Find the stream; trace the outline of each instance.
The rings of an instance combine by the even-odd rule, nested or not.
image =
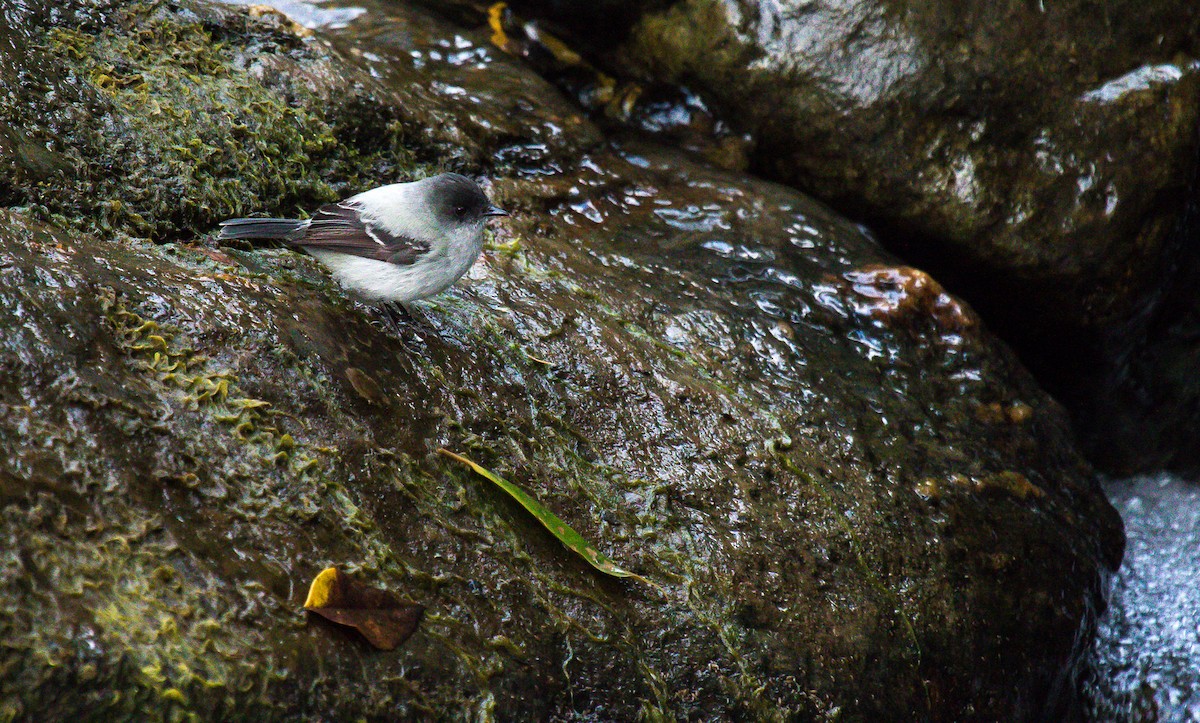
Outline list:
[[[1200,721],[1200,585],[1200,490],[1194,482],[1168,474],[1157,474],[1107,482],[1106,492],[1124,520],[1127,538],[1126,557],[1114,583],[1110,606],[1101,622],[1092,658],[1094,677],[1085,687],[1091,720]]]

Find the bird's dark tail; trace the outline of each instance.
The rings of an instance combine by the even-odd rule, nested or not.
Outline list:
[[[220,233],[217,239],[275,239],[289,241],[293,241],[299,238],[308,225],[308,221],[292,219],[262,218],[238,218],[224,221],[220,223]]]

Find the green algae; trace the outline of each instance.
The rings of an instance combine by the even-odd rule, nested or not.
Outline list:
[[[907,608],[913,604],[913,600],[906,600],[885,584],[871,567],[857,532],[844,515],[834,513],[836,523],[841,527],[849,543],[858,571],[873,589],[893,604],[894,613],[903,626],[908,642],[912,649],[912,665],[917,679],[921,681],[925,691],[926,701],[929,710],[933,710],[933,702],[928,683],[921,674],[922,658],[921,646],[913,619]],[[799,466],[787,455],[785,446],[769,444],[768,447],[778,463],[817,492],[826,504],[827,509],[836,511],[837,507],[834,498],[824,483]]]
[[[147,512],[156,506],[137,502],[148,479],[133,475],[126,484],[94,484],[90,469],[80,478],[91,497],[76,499],[48,480],[75,478],[46,470],[49,493],[6,508],[5,534],[22,536],[7,541],[7,550],[21,549],[35,563],[22,572],[8,567],[0,578],[0,596],[16,610],[18,599],[33,606],[9,621],[5,662],[36,676],[47,664],[57,678],[8,677],[4,682],[16,713],[42,710],[45,686],[71,686],[72,694],[60,697],[59,706],[86,705],[101,719],[159,710],[168,719],[207,718],[251,711],[277,716],[274,688],[292,685],[286,661],[238,651],[242,644],[261,651],[296,637],[300,626],[277,591],[291,585],[285,564],[260,560],[230,580],[229,553],[217,540],[205,542],[202,529],[228,518],[252,526],[228,540],[236,550],[247,531],[253,540],[281,528],[301,532],[312,525],[323,526],[328,549],[351,567],[406,577],[410,572],[343,486],[327,478],[302,433],[297,437],[279,428],[267,402],[242,393],[237,375],[196,351],[177,327],[151,315],[103,285],[94,303],[99,325],[108,326],[113,349],[127,358],[126,402],[88,405],[97,415],[132,414],[154,422],[154,436],[184,424],[210,430],[193,441],[174,437],[194,472],[155,471],[150,477],[163,486],[149,494],[219,502],[220,509],[175,503],[171,514]],[[51,438],[65,453],[83,443],[72,427],[34,425],[13,439],[11,426],[1,437],[19,471],[32,450],[20,439]],[[119,425],[124,431],[90,468],[128,449],[134,460],[162,456],[162,437],[145,446],[136,426]],[[62,635],[77,635],[89,629],[99,647],[95,659],[58,660]],[[135,393],[141,375],[173,411],[147,414]],[[82,586],[23,590],[30,574],[36,579],[69,579]],[[59,620],[34,613],[64,607],[75,621],[64,631]],[[6,491],[11,500],[22,499],[21,489],[38,489],[37,476]],[[120,465],[98,467],[105,475],[124,474]],[[37,528],[48,518],[55,526],[44,536]],[[105,651],[111,648],[123,652],[116,665]],[[235,464],[205,462],[227,454]],[[72,397],[83,399],[94,393],[77,388]]]
[[[338,83],[323,67],[325,50],[279,29],[265,43],[242,17],[202,5],[187,13],[150,5],[133,5],[113,11],[117,17],[104,27],[51,26],[34,49],[47,57],[46,82],[58,92],[79,95],[90,110],[85,117],[65,114],[35,97],[24,118],[0,118],[25,124],[28,135],[43,138],[73,171],[48,183],[22,185],[23,200],[44,216],[88,231],[117,232],[158,239],[208,232],[220,219],[264,210],[293,216],[414,165],[399,123],[368,104],[361,88],[330,104],[320,86]],[[302,77],[270,82],[244,72],[247,64],[292,65]],[[217,17],[227,24],[211,30]]]
[[[112,325],[120,346],[137,359],[140,367],[155,376],[160,382],[178,387],[184,393],[180,399],[184,405],[203,409],[214,420],[230,427],[232,435],[241,442],[257,447],[257,453],[264,463],[285,465],[294,474],[301,478],[318,464],[317,455],[297,444],[291,435],[281,431],[270,421],[269,402],[240,395],[236,377],[227,371],[210,369],[208,360],[178,340],[178,330],[143,318],[127,308],[112,289],[102,289],[100,297],[103,311]]]

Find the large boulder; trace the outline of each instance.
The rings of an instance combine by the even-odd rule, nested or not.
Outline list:
[[[1168,468],[1191,474],[1200,471],[1200,370],[1200,298],[1195,291],[1200,287],[1200,230],[1194,217],[1184,233],[1187,246],[1162,302],[1148,318],[1143,335],[1100,390],[1085,402],[1078,426],[1091,459],[1116,473],[1125,474]]]
[[[792,189],[715,169],[659,146],[601,137],[547,87],[512,104],[493,82],[521,82],[523,70],[472,34],[404,7],[372,12],[332,40],[302,39],[277,16],[190,3],[123,3],[82,24],[63,10],[33,27],[36,40],[67,43],[70,51],[28,60],[57,63],[38,107],[69,116],[60,99],[85,96],[103,104],[102,123],[35,127],[59,158],[88,158],[87,187],[117,194],[127,181],[135,200],[98,222],[95,198],[74,197],[73,176],[52,172],[9,192],[28,206],[0,216],[0,608],[0,715],[7,717],[353,717],[838,718],[1020,719],[1055,715],[1069,707],[1103,582],[1121,557],[1120,524],[1073,446],[1063,414],[964,305],[923,272],[900,264],[862,230]],[[397,326],[349,297],[310,258],[285,251],[217,248],[201,238],[230,210],[295,211],[295,205],[420,169],[410,164],[464,138],[493,144],[495,157],[466,148],[456,163],[493,165],[492,195],[515,213],[468,279]],[[418,632],[398,651],[380,652],[300,610],[310,579],[331,564],[428,607]],[[490,484],[434,453],[440,446],[467,454],[529,490],[607,553],[661,587],[605,578],[586,565]],[[181,175],[186,119],[225,111],[227,86],[255,101],[233,112],[245,128],[224,136],[197,126],[204,163]],[[248,167],[255,196],[230,191],[239,163],[270,153],[259,132],[296,135],[294,172]],[[447,95],[474,98],[460,119],[436,91],[428,107],[399,104],[422,94],[388,84],[387,77],[460,78]],[[152,178],[171,184],[187,211],[155,200]],[[129,233],[185,240],[158,245]],[[423,32],[372,32],[385,24]]]
[[[720,105],[730,120],[757,138],[753,170],[797,186],[877,225],[890,244],[962,293],[996,326],[1067,388],[1087,365],[1087,354],[1107,341],[1111,328],[1134,319],[1158,290],[1173,247],[1169,242],[1196,156],[1197,120],[1200,116],[1199,5],[1166,1],[946,2],[684,0],[642,17],[621,52],[627,71],[689,84]]]

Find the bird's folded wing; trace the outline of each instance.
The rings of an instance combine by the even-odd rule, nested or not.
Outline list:
[[[403,265],[414,263],[431,248],[428,243],[412,238],[391,233],[369,219],[364,219],[355,207],[341,204],[331,204],[322,207],[315,213],[303,237],[291,242],[295,245],[321,250],[338,252]]]

